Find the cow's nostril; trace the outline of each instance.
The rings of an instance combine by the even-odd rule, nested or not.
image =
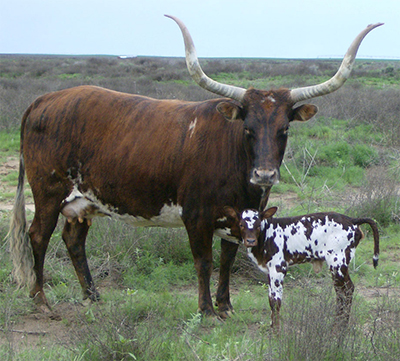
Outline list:
[[[250,178],[251,183],[256,184],[262,186],[270,186],[278,183],[279,181],[279,173],[277,169],[268,170],[258,169],[254,169],[252,173],[252,175],[251,180]]]

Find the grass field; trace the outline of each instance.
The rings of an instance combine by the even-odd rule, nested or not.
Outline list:
[[[208,99],[210,95],[190,82],[183,59],[153,58],[118,59],[110,57],[52,57],[0,56],[0,281],[0,359],[5,360],[333,360],[400,360],[400,197],[399,193],[400,131],[400,63],[393,61],[357,61],[352,79],[338,92],[311,101],[321,109],[317,116],[305,124],[293,124],[283,166],[281,183],[273,189],[270,204],[279,206],[279,216],[333,210],[356,216],[368,216],[377,220],[381,235],[381,254],[378,269],[372,267],[373,244],[371,233],[365,225],[367,236],[359,246],[350,273],[356,289],[349,327],[341,334],[332,334],[335,310],[335,297],[328,269],[315,276],[310,263],[291,268],[285,280],[282,310],[282,330],[280,334],[271,333],[266,278],[249,262],[242,248],[234,265],[232,280],[232,300],[236,313],[224,323],[211,319],[202,319],[197,312],[197,280],[185,231],[181,229],[134,229],[113,219],[96,219],[88,237],[87,252],[93,276],[102,296],[101,302],[94,304],[83,302],[79,284],[61,238],[62,219],[51,240],[45,264],[45,291],[54,310],[62,319],[56,320],[38,312],[24,290],[17,290],[11,274],[8,245],[5,239],[17,180],[20,119],[25,109],[34,98],[46,92],[81,84],[93,84],[123,91],[156,97],[197,100]],[[335,72],[339,62],[332,60],[204,59],[204,70],[214,78],[230,84],[260,88],[302,86],[324,80]],[[219,266],[219,240],[215,238],[212,292],[216,291]],[[30,192],[26,186],[27,203],[32,203]],[[28,219],[34,214],[28,210]]]

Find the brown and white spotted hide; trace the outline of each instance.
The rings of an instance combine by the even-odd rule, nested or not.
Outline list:
[[[289,265],[307,262],[316,262],[320,265],[325,261],[331,273],[337,297],[337,314],[343,325],[347,324],[351,307],[354,286],[349,275],[349,264],[354,256],[356,247],[364,236],[358,225],[366,223],[371,226],[374,237],[374,250],[373,265],[377,266],[379,254],[379,235],[376,223],[371,219],[365,218],[361,219],[353,218],[340,214],[331,212],[327,213],[318,213],[288,218],[272,218],[278,208],[274,207],[260,213],[254,210],[246,210],[241,213],[237,223],[245,227],[240,229],[243,240],[254,237],[258,234],[258,244],[252,247],[248,247],[248,255],[268,277],[269,287],[269,300],[272,313],[272,326],[279,328],[279,312],[283,291],[283,281]]]

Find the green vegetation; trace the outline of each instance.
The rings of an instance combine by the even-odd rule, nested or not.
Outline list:
[[[333,210],[360,217],[367,216],[377,219],[381,234],[381,254],[378,269],[372,267],[373,243],[369,226],[362,227],[367,236],[360,244],[351,267],[351,274],[356,290],[349,327],[343,334],[332,334],[335,310],[335,295],[327,266],[316,276],[310,263],[290,268],[285,283],[282,310],[282,332],[278,335],[271,332],[266,277],[253,266],[242,248],[234,264],[231,294],[236,314],[224,323],[211,319],[202,319],[197,313],[197,280],[185,229],[135,229],[114,220],[95,219],[86,246],[92,274],[103,300],[95,305],[82,300],[80,286],[61,238],[62,218],[53,235],[46,258],[45,289],[54,311],[62,316],[62,321],[54,321],[37,311],[25,290],[15,290],[6,236],[8,230],[9,210],[0,208],[0,356],[3,360],[342,360],[400,360],[400,270],[400,197],[399,192],[400,146],[400,61],[357,60],[353,76],[342,89],[328,96],[312,100],[320,109],[316,117],[305,124],[293,123],[284,162],[281,168],[281,183],[273,189],[270,204],[277,205],[281,216]],[[213,97],[190,81],[183,59],[147,58],[7,56],[0,56],[0,204],[11,206],[17,180],[20,120],[24,111],[37,96],[50,91],[83,84],[92,84],[127,92],[162,98],[201,100]],[[204,71],[216,80],[240,86],[262,88],[304,86],[325,80],[335,72],[339,64],[336,60],[217,59],[203,59]],[[217,288],[220,245],[216,238],[214,248],[214,272],[212,278],[212,293]],[[31,202],[31,193],[27,185],[26,198]],[[34,215],[28,211],[28,220]]]

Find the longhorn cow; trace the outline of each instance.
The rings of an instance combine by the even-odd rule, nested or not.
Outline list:
[[[271,186],[279,182],[279,169],[284,155],[290,121],[306,121],[316,114],[317,108],[313,105],[305,104],[295,107],[295,103],[333,92],[342,86],[349,76],[360,43],[370,31],[381,24],[370,25],[357,36],[348,51],[337,73],[327,82],[306,88],[270,90],[244,89],[219,83],[206,76],[200,67],[192,39],[185,25],[177,18],[168,15],[178,24],[184,37],[188,70],[192,77],[201,87],[224,98],[198,102],[189,102],[177,100],[159,100],[137,95],[127,94],[92,86],[80,86],[43,95],[34,101],[22,116],[19,178],[9,235],[15,278],[20,285],[27,285],[31,296],[43,311],[51,309],[43,289],[43,269],[46,250],[60,213],[66,217],[62,235],[82,288],[84,297],[95,301],[99,298],[88,267],[85,251],[85,240],[94,216],[113,216],[137,226],[186,227],[198,277],[198,308],[205,315],[215,315],[210,292],[210,278],[212,270],[212,235],[222,236],[220,274],[216,299],[219,317],[226,318],[233,309],[230,301],[229,286],[230,269],[238,248],[238,241],[230,233],[223,209],[226,204],[237,209],[259,208],[261,200],[265,205]],[[35,206],[35,213],[31,226],[27,229],[23,188],[25,173],[32,190]]]

